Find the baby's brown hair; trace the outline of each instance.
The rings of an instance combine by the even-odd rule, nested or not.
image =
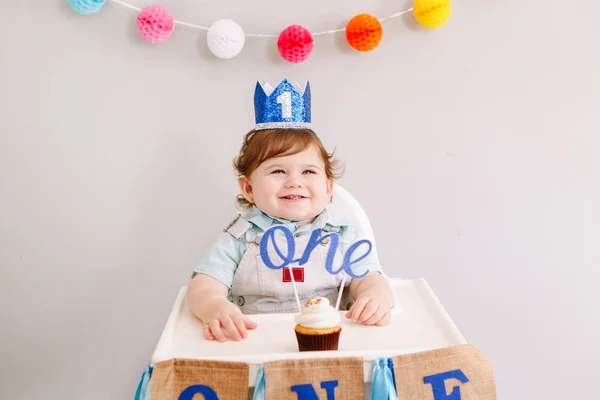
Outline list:
[[[305,150],[313,144],[317,148],[325,167],[325,172],[328,179],[338,179],[343,174],[336,171],[339,161],[334,157],[334,153],[328,153],[318,136],[311,129],[301,129],[279,128],[277,129],[255,130],[249,131],[244,137],[243,144],[239,154],[234,161],[234,168],[238,176],[244,176],[248,177],[265,161],[271,158],[296,154]],[[237,198],[238,206],[243,208],[247,208],[252,205],[240,194]]]

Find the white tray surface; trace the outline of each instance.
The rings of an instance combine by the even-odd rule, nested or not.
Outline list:
[[[245,362],[251,364],[249,385],[253,386],[258,365],[270,361],[285,359],[361,357],[365,359],[365,381],[370,381],[371,370],[370,363],[373,359],[428,350],[467,343],[464,338],[449,317],[431,290],[426,281],[422,279],[412,280],[391,279],[390,281],[400,307],[393,311],[391,323],[383,327],[365,326],[352,322],[344,317],[345,311],[341,312],[342,328],[338,351],[316,352],[299,352],[294,331],[294,314],[264,314],[248,316],[258,324],[258,328],[249,332],[249,337],[239,342],[229,341],[223,343],[204,340],[201,322],[191,314],[186,297],[186,287],[181,287],[152,359],[152,364],[173,358],[202,359]]]

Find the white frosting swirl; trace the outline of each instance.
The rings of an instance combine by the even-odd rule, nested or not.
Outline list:
[[[331,328],[340,325],[341,319],[339,313],[330,304],[329,300],[324,297],[319,297],[308,300],[302,309],[302,313],[295,316],[295,322],[300,325],[305,327],[314,329]]]

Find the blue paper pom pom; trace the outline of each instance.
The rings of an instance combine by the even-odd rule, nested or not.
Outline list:
[[[69,5],[73,10],[79,14],[86,15],[92,14],[97,12],[105,5],[105,0],[68,0]]]

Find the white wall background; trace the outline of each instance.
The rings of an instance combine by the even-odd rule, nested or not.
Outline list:
[[[184,285],[202,252],[231,217],[236,188],[231,162],[253,121],[252,98],[255,80],[310,79],[313,87],[313,120],[326,144],[346,162],[347,172],[341,183],[359,199],[371,217],[383,266],[392,277],[425,277],[468,340],[484,352],[495,369],[500,400],[590,399],[596,386],[600,330],[599,296],[600,184],[600,76],[600,2],[595,0],[561,1],[455,0],[453,19],[442,31],[424,32],[408,16],[384,23],[385,37],[377,51],[364,55],[349,49],[343,35],[320,37],[307,63],[290,65],[278,57],[273,39],[249,39],[241,56],[229,61],[215,60],[206,49],[204,32],[179,27],[167,43],[155,47],[142,43],[135,30],[135,13],[109,1],[100,14],[85,18],[72,13],[64,0],[3,0],[0,4],[1,95],[0,120],[0,399],[132,399],[140,375],[148,361],[179,286]],[[161,0],[179,20],[208,24],[220,18],[234,18],[248,31],[275,33],[290,23],[300,23],[314,31],[342,27],[351,16],[364,11],[383,17],[410,6],[408,1],[315,0],[299,2],[255,1]],[[151,3],[143,0],[129,0],[140,7]]]

